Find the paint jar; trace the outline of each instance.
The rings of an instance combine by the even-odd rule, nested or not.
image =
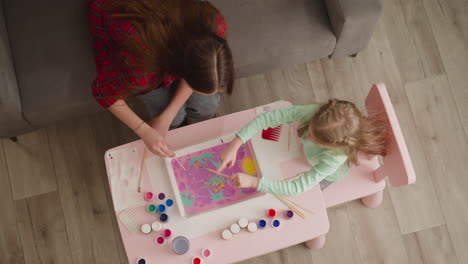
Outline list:
[[[159,204],[157,209],[159,213],[165,213],[166,211],[166,206],[163,204]]]
[[[285,213],[286,218],[289,219],[290,219],[294,216],[294,212],[291,210],[287,210]]]
[[[209,249],[203,249],[202,252],[202,256],[206,258],[211,256],[212,254],[211,250]]]
[[[156,205],[152,204],[149,204],[147,208],[148,212],[152,213],[156,213],[157,212],[157,208]]]
[[[154,194],[151,192],[146,192],[145,191],[144,196],[145,201],[150,202],[154,199]]]
[[[176,254],[181,255],[185,254],[190,248],[190,243],[188,239],[185,237],[183,236],[179,236],[175,238],[174,239],[172,242],[172,249]]]
[[[160,221],[163,222],[167,222],[168,220],[168,215],[163,213],[163,214],[160,215]]]

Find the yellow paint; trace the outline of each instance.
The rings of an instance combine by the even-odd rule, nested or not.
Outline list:
[[[251,175],[257,175],[256,168],[255,164],[252,158],[248,157],[247,157],[242,160],[242,169],[244,172],[245,173]]]

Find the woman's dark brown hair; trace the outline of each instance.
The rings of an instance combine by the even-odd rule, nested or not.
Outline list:
[[[225,39],[218,36],[217,32],[219,11],[213,5],[206,1],[190,0],[110,0],[106,1],[106,9],[117,19],[124,19],[134,25],[138,32],[139,37],[129,39],[120,47],[121,51],[116,55],[114,65],[119,71],[130,67],[147,74],[154,73],[156,77],[147,88],[129,85],[129,90],[126,95],[145,93],[161,83],[165,73],[184,79],[196,91],[207,94],[213,93],[218,90],[225,90],[230,95],[233,89],[234,75],[234,69],[231,51]],[[129,52],[136,57],[128,60],[122,55]]]

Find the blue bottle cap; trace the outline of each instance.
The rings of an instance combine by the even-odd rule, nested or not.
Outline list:
[[[171,207],[173,204],[174,203],[172,199],[167,199],[166,202],[166,206]]]
[[[276,219],[274,219],[273,221],[272,219],[271,225],[274,227],[279,227],[280,225],[280,221]]]
[[[267,223],[265,220],[262,219],[258,221],[258,227],[262,229],[266,227]]]
[[[158,205],[158,212],[163,213],[167,212],[166,211],[166,206],[162,204]]]

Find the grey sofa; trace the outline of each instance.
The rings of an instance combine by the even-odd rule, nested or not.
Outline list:
[[[85,0],[66,1],[59,0],[34,1],[30,0],[0,0],[0,137],[13,137],[60,120],[88,114],[102,110],[91,95],[91,82],[96,75],[86,17],[87,6]],[[228,27],[227,37],[233,52],[238,77],[266,71],[287,65],[301,63],[328,56],[346,56],[358,53],[365,48],[372,34],[375,25],[382,12],[382,0],[211,0],[225,16]]]

